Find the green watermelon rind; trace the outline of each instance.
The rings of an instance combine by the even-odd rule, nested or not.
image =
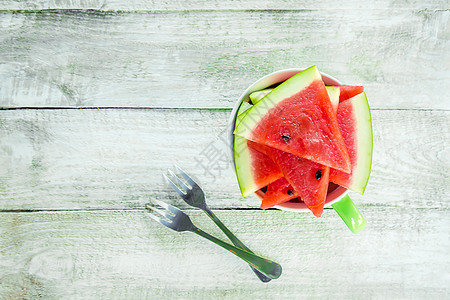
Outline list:
[[[235,128],[234,134],[244,137],[249,138],[252,132],[262,118],[266,115],[269,110],[273,108],[279,103],[285,99],[303,90],[316,80],[322,80],[321,75],[316,66],[312,66],[288,79],[279,85],[279,86],[264,97],[264,101],[260,101],[251,107],[241,121]]]
[[[364,92],[344,101],[353,101],[353,108],[356,125],[355,123],[357,141],[357,145],[356,147],[358,155],[356,166],[353,170],[352,176],[353,180],[349,189],[356,192],[363,194],[368,182],[371,172],[373,148],[373,140],[372,121],[367,97]]]
[[[250,151],[247,144],[247,139],[239,136],[234,136],[234,158],[237,180],[242,194],[245,198],[252,193],[259,189],[258,185],[254,182],[253,177],[253,172],[251,162],[252,161]]]

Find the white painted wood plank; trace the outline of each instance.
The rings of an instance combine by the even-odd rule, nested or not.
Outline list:
[[[225,0],[223,1],[196,0],[184,1],[144,1],[134,0],[130,1],[116,0],[66,0],[62,1],[58,0],[34,1],[0,0],[0,8],[7,10],[28,10],[51,9],[87,9],[110,10],[184,10],[214,10],[223,9],[227,10],[246,9],[316,9],[365,9],[369,8],[374,9],[384,8],[409,9],[440,9],[449,7],[448,2],[442,0],[426,1],[420,1],[416,0],[410,1],[400,0],[392,1],[388,0],[380,1],[360,1],[352,0],[343,2],[331,1],[320,1],[320,2],[309,0],[302,1],[284,0],[240,1]]]
[[[229,115],[229,110],[161,109],[58,109],[54,110],[0,110],[0,210],[41,209],[140,208],[151,197],[170,200],[185,208],[160,176],[175,162],[200,179],[206,192],[210,205],[215,208],[258,207],[257,198],[243,199],[240,195],[236,180],[227,155],[228,147],[222,140]],[[372,175],[364,196],[352,194],[353,199],[361,206],[372,205],[400,207],[449,208],[447,184],[450,180],[449,168],[450,111],[373,110],[374,148]]]
[[[309,215],[275,211],[217,211],[218,216],[254,251],[283,265],[283,274],[279,279],[266,284],[260,282],[246,264],[213,244],[190,233],[177,233],[162,227],[140,211],[0,213],[0,299],[32,299],[40,297],[47,299],[146,299],[150,298],[167,299],[281,299],[304,298],[363,299],[445,299],[450,295],[448,270],[450,266],[448,251],[450,244],[449,240],[450,216],[448,209],[417,209],[372,207],[366,213],[368,227],[357,236],[351,233],[332,210],[325,210],[323,218],[317,219]],[[187,211],[194,221],[204,229],[219,235],[211,221],[198,211]]]
[[[176,107],[230,107],[248,85],[263,75],[283,68],[308,66],[316,63],[321,70],[332,75],[346,83],[365,85],[374,108],[399,108],[450,109],[450,97],[447,86],[450,79],[450,10],[368,9],[331,9],[327,10],[272,11],[168,11],[124,12],[74,11],[40,11],[32,13],[0,13],[0,106],[9,107],[87,106]]]

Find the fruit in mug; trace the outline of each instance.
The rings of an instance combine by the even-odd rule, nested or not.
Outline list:
[[[303,201],[316,216],[321,216],[327,192],[336,188],[336,182],[345,187],[363,193],[370,173],[372,146],[372,134],[370,114],[365,94],[361,94],[363,86],[341,86],[343,92],[340,97],[341,89],[337,87],[326,87],[332,109],[332,115],[336,116],[338,105],[342,105],[342,109],[339,109],[339,119],[338,126],[343,138],[346,150],[351,153],[351,168],[350,172],[343,172],[318,163],[269,146],[265,143],[247,142],[247,147],[261,154],[265,154],[265,160],[269,157],[279,168],[284,176],[272,182],[266,188],[255,192],[259,195],[263,194],[264,198],[260,208],[265,209],[287,201]],[[290,114],[291,122],[296,120],[291,116],[298,113],[296,105],[285,105],[289,97],[291,102],[295,97],[312,102],[313,107],[322,109],[326,113],[330,111],[326,101],[317,100],[317,95],[324,97],[323,89],[320,84],[308,90],[312,86],[311,82],[301,87],[299,83],[304,84],[306,80],[302,81],[298,79],[295,87],[291,83],[291,89],[301,89],[289,96],[289,87],[286,88],[286,82],[290,82],[303,71],[284,82],[274,89],[267,89],[254,92],[248,96],[253,106],[247,102],[239,108],[234,137],[238,138],[238,128],[258,125],[269,114],[280,119],[280,113]],[[360,99],[355,105],[346,103],[348,98],[354,97],[358,93],[357,98],[365,98],[365,104]],[[264,113],[258,118],[254,111],[256,108]],[[319,114],[310,114],[313,121]],[[317,131],[323,131],[323,127],[318,126]],[[310,76],[315,66],[304,71],[310,70]],[[278,92],[280,87],[284,87],[283,92]],[[286,98],[279,100],[283,93]],[[265,128],[271,129],[276,126],[276,121],[274,126]],[[304,98],[298,95],[304,93]],[[357,125],[362,122],[365,125]],[[270,175],[266,174],[265,179]],[[285,120],[282,115],[281,120]],[[238,123],[243,120],[242,124]]]
[[[256,104],[250,108],[235,129],[235,134],[256,142],[284,151],[320,164],[329,166],[345,172],[350,172],[351,168],[350,160],[326,89],[319,72],[315,66],[307,69],[295,75],[282,83]]]

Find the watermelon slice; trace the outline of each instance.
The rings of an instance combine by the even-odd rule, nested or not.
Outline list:
[[[352,165],[352,169],[350,174],[345,173],[331,168],[330,175],[330,181],[337,184],[345,187],[353,191],[363,194],[369,178],[371,169],[372,153],[372,146],[373,148],[371,117],[367,98],[365,93],[362,93],[349,99],[339,103],[337,117],[340,129],[347,147]]]
[[[238,182],[242,195],[245,197],[283,176],[277,165],[266,155],[253,147],[251,147],[252,142],[244,138],[235,135],[234,140],[234,158]]]
[[[351,172],[351,164],[344,141],[340,132],[337,120],[333,112],[329,97],[317,67],[313,66],[295,75],[284,82],[277,87],[259,102],[250,108],[248,112],[242,119],[235,129],[235,134],[265,145],[305,158],[320,164],[329,166],[347,173]]]
[[[261,205],[261,209],[266,209],[298,197],[299,197],[298,193],[294,190],[292,186],[285,177],[283,177],[269,184],[263,198]]]
[[[341,102],[348,99],[353,97],[363,92],[364,91],[364,87],[362,86],[356,86],[342,85],[338,88],[340,88],[340,96],[339,101]]]

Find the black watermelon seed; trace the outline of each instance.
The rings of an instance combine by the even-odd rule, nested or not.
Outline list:
[[[294,194],[292,189],[288,189],[290,190],[287,190],[287,194],[289,195],[293,195]]]
[[[315,175],[315,178],[318,180],[321,178],[322,174],[321,170],[318,170]]]
[[[290,141],[290,139],[291,139],[289,135],[281,135],[281,139],[286,142]]]

